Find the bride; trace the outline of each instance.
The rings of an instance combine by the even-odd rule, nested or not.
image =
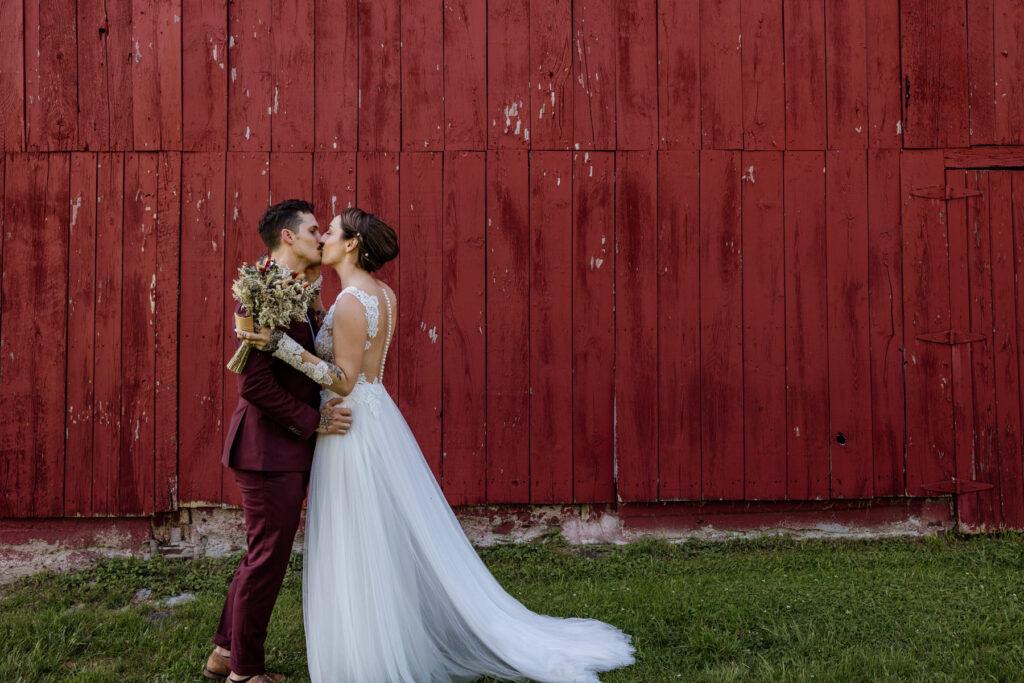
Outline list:
[[[323,385],[322,402],[341,396],[357,416],[348,434],[318,437],[310,478],[305,537],[303,604],[309,670],[312,681],[350,681],[360,683],[470,681],[486,674],[500,679],[550,682],[598,681],[597,673],[634,663],[630,635],[597,620],[551,617],[532,612],[503,590],[474,551],[432,474],[407,423],[381,382],[399,305],[392,289],[372,274],[399,253],[395,232],[378,217],[352,207],[334,219],[322,237],[322,263],[338,272],[343,287],[315,339],[316,357],[278,330],[238,334],[298,368]]]

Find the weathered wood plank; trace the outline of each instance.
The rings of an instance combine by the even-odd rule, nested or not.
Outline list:
[[[313,194],[313,155],[308,153],[271,153],[269,169],[270,195],[268,206],[290,199],[299,199],[311,201]]]
[[[555,285],[548,286],[558,296],[569,296],[571,286],[572,346],[572,500],[577,503],[608,502],[615,500],[615,405],[614,401],[615,369],[610,361],[615,355],[615,158],[612,152],[578,152],[573,154],[571,219],[572,229],[571,244],[567,249],[560,237],[547,236],[548,241],[557,240],[552,259],[563,258],[572,264],[571,285],[559,274],[557,283],[564,283],[564,293],[560,293]],[[531,213],[539,220],[547,220],[543,208],[531,206]],[[554,222],[531,224],[552,226],[561,225],[559,215],[554,215]],[[534,402],[535,410],[546,410],[541,402]]]
[[[72,0],[55,0],[42,7],[40,3],[28,2],[23,5],[25,33],[24,37],[25,113],[27,148],[31,150],[72,150],[78,147],[78,94],[80,90],[76,66],[77,44],[76,21],[76,3]]]
[[[825,155],[821,152],[786,152],[784,160],[786,346],[787,424],[787,497],[792,500],[826,499],[829,495],[829,386],[827,355],[821,341],[827,339],[826,260]]]
[[[533,123],[531,127],[531,148],[538,150],[570,149],[573,138],[572,23],[572,0],[530,0],[530,72],[531,86],[530,119]]]
[[[227,123],[228,79],[227,65],[228,33],[226,0],[182,0],[182,89],[189,97],[188,106],[183,106],[183,148],[190,151],[224,151],[227,144]]]
[[[967,6],[967,43],[968,89],[970,145],[984,145],[995,144],[997,140],[996,127],[995,61],[994,0],[972,0]]]
[[[994,15],[994,103],[995,135],[997,143],[1016,145],[1024,142],[1024,132],[1020,123],[1024,117],[1024,43],[1024,5],[1014,0],[995,0]]]
[[[657,16],[655,0],[619,0],[617,4],[617,22],[618,26],[615,87],[616,150],[649,150],[657,147],[658,127],[658,81]]]
[[[156,315],[159,330],[172,329],[173,335],[157,334],[155,347],[156,359],[155,413],[156,417],[155,456],[155,509],[164,510],[176,507],[178,502],[178,446],[179,442],[178,399],[179,276],[181,245],[181,153],[161,151],[158,188],[157,259]],[[169,130],[166,126],[162,126],[163,134]]]
[[[486,304],[486,490],[488,503],[529,503],[530,348],[529,273],[530,244],[529,231],[529,177],[528,154],[520,150],[498,150],[487,153]]]
[[[25,147],[25,94],[26,90],[24,9],[22,0],[0,0],[0,63],[4,64],[4,68],[0,71],[0,151],[23,151]]]
[[[701,490],[700,337],[699,256],[699,154],[694,151],[661,151],[658,163],[658,357],[658,439],[659,499],[699,500]]]
[[[274,101],[273,88],[275,79],[271,11],[271,0],[253,0],[249,2],[231,2],[228,9],[229,42],[228,47],[229,76],[227,93],[228,107],[228,149],[235,151],[268,151],[271,146],[271,121]],[[324,110],[324,116],[331,116],[330,112]],[[289,39],[296,40],[292,34]]]
[[[747,96],[743,97],[743,148],[750,150],[782,150],[785,146],[785,91],[783,17],[783,4],[777,0],[747,0],[742,3],[741,12],[742,35],[746,37],[746,43],[741,50],[743,91]]]
[[[271,138],[272,150],[278,152],[311,152],[314,148],[315,89],[314,74],[315,57],[314,50],[314,41],[299,38],[314,30],[314,0],[292,0],[288,2],[276,2],[272,4],[271,21],[273,28],[271,39],[273,59],[273,101],[271,121]],[[334,66],[341,69],[353,68],[351,63]]]
[[[530,149],[530,103],[529,4],[512,0],[491,0],[487,4],[487,132],[487,144],[489,149],[510,148]]]
[[[657,6],[658,20],[657,46],[658,50],[658,107],[659,145],[661,149],[684,150],[699,149],[701,143],[700,40],[699,3],[682,0],[660,1]]]
[[[485,295],[485,211],[486,181],[485,154],[481,152],[447,152],[444,157],[442,254],[441,275],[442,329],[442,445],[446,497],[455,504],[483,504],[486,500],[485,477],[486,432]]]
[[[564,332],[564,325],[572,319],[572,232],[572,159],[569,152],[537,152],[530,155],[530,317],[530,499],[531,503],[554,503],[573,499],[573,415],[571,410],[556,410],[553,406],[571,406],[573,397],[573,339]]]
[[[871,372],[872,446],[874,465],[874,495],[879,496],[904,495],[905,487],[903,460],[905,421],[903,381],[903,314],[902,249],[900,236],[899,165],[899,151],[891,149],[872,149],[868,154],[868,298]]]
[[[783,161],[782,152],[745,152],[742,156],[742,237],[744,248],[742,302],[743,326],[743,399],[744,499],[749,500],[784,500],[786,496],[786,437],[785,254],[785,231],[783,209]]]
[[[968,201],[969,238],[967,243],[969,264],[968,285],[971,297],[970,330],[984,335],[983,339],[971,345],[971,367],[974,446],[972,478],[980,482],[992,484],[993,488],[975,493],[973,504],[974,519],[961,517],[962,521],[989,529],[998,528],[1002,523],[1002,514],[1000,489],[994,346],[993,295],[991,234],[989,216],[989,173],[985,171],[971,171],[966,173],[966,185],[984,193],[976,199]]]
[[[904,82],[904,147],[935,148],[969,145],[967,49],[967,27],[966,4],[957,0],[905,0],[900,3],[901,19],[901,59]]]
[[[69,221],[69,157],[64,154],[10,154],[5,165],[4,250],[5,266],[0,287],[0,310],[4,311],[0,333],[0,383],[4,388],[0,401],[5,417],[0,428],[0,517],[61,517],[64,503],[66,340],[63,334],[54,335],[53,330],[66,330],[68,265],[66,244]]]
[[[900,28],[899,5],[887,0],[866,0],[867,81],[868,87],[867,97],[868,145],[874,148],[898,149],[902,147],[902,117],[900,71]]]
[[[443,58],[443,4],[438,0],[434,2],[407,3],[402,7],[401,26],[402,36],[401,51],[402,150],[407,151],[441,150],[444,146],[444,131],[441,124],[444,118],[444,75],[441,69]]]
[[[828,149],[862,149],[867,147],[868,137],[867,29],[866,0],[826,0],[825,7],[826,99]]]
[[[785,93],[786,105],[786,148],[790,150],[803,150],[824,149],[826,145],[826,121],[825,15],[823,2],[808,3],[803,0],[783,0],[784,16]]]
[[[123,228],[123,241],[121,365],[120,370],[122,399],[121,412],[120,459],[118,477],[118,512],[123,515],[151,514],[154,509],[155,394],[156,278],[156,239],[159,159],[156,153],[127,153],[125,164],[125,198]]]
[[[400,50],[400,0],[358,0],[359,76],[358,149],[366,151],[400,150],[401,133]]]
[[[974,413],[971,368],[971,344],[959,344],[952,348],[951,382],[952,386],[954,446],[954,472],[958,480],[973,480],[974,432]],[[969,285],[969,204],[973,197],[947,202],[950,281],[951,330],[970,330],[971,303]],[[972,523],[977,517],[977,495],[957,495],[957,515],[960,523]],[[947,170],[946,175],[947,186],[965,189],[967,172],[960,170]]]
[[[345,209],[354,206],[356,201],[356,154],[352,152],[318,152],[314,154],[313,189],[313,201],[316,208],[316,216],[320,225],[321,232],[326,232],[331,221]],[[323,282],[321,298],[325,307],[329,307],[340,291],[340,281],[333,269],[325,267],[321,271]]]
[[[180,0],[157,0],[133,5],[131,47],[133,56],[130,60],[132,97],[132,149],[157,151],[179,149],[181,145],[181,4]]]
[[[700,193],[700,279],[702,499],[739,500],[743,498],[744,479],[743,460],[742,289],[742,239],[741,226],[740,155],[735,152],[705,150],[701,154]]]
[[[403,255],[399,264],[399,278],[408,285],[402,289],[399,309],[400,333],[396,338],[398,355],[401,359],[399,405],[419,444],[425,458],[439,482],[445,483],[446,474],[442,450],[442,334],[442,295],[443,155],[437,151],[401,154],[400,203],[403,229],[400,239]]]
[[[137,55],[141,56],[141,46],[137,49],[133,40],[132,5],[126,2],[107,4],[99,0],[83,0],[77,3],[78,68],[77,77],[91,83],[94,87],[78,87],[78,141],[81,148],[95,150],[127,150],[133,148],[133,102],[131,98],[134,91],[132,79],[133,65]]]
[[[574,83],[573,104],[573,133],[575,149],[614,150],[616,135],[615,117],[617,18],[614,5],[610,3],[586,4],[584,0],[573,0],[573,79]]]
[[[64,513],[68,515],[87,515],[91,513],[93,457],[94,362],[96,286],[96,223],[97,159],[94,153],[76,153],[71,155],[71,166],[69,196],[71,213],[69,227],[67,362],[67,432],[64,475],[65,483]]]
[[[948,479],[954,475],[951,384],[951,355],[949,346],[921,341],[918,335],[950,329],[949,278],[945,201],[911,196],[912,188],[944,184],[941,151],[904,151],[901,156],[902,229],[903,243],[905,371],[907,422],[906,468],[908,495],[925,495],[923,485]]]
[[[993,170],[990,174],[990,216],[992,255],[993,331],[997,433],[998,465],[1003,524],[1011,528],[1020,528],[1024,523],[1024,475],[1022,469],[1020,375],[1016,293],[1018,288],[1017,277],[1024,250],[1015,253],[1014,240],[1013,172]]]
[[[831,428],[831,494],[833,498],[872,498],[874,485],[871,411],[871,383],[868,280],[869,274],[867,173],[866,153],[863,149],[845,149],[827,154],[826,203],[827,261],[829,415]]]
[[[223,469],[220,462],[224,426],[222,419],[224,365],[223,360],[223,335],[230,329],[231,312],[224,309],[225,158],[220,153],[183,154],[182,166],[181,259],[179,365],[187,364],[189,371],[179,376],[179,422],[180,456],[179,465],[180,501],[212,502],[221,500]]]
[[[359,91],[359,71],[355,67],[358,57],[358,0],[315,0],[315,107],[315,136],[317,149],[329,151],[352,151],[357,149],[357,134]],[[341,68],[337,65],[348,65]]]
[[[443,63],[445,97],[445,129],[444,144],[446,150],[484,149],[488,138],[486,117],[487,109],[487,4],[468,0],[444,0]]]
[[[122,153],[101,153],[97,157],[96,217],[97,227],[95,330],[94,356],[95,360],[92,514],[116,514],[118,510],[118,468],[120,453],[122,421],[122,406],[121,381],[123,320],[122,315],[123,267],[124,157]]]
[[[741,45],[742,36],[740,5],[740,0],[700,0],[700,84],[702,115],[701,124],[702,149],[740,149],[743,145],[743,114]]]
[[[657,225],[657,158],[655,152],[616,152],[616,187],[615,210],[616,226],[614,268],[615,291],[615,439],[618,468],[617,491],[619,498],[628,501],[655,501],[658,496],[658,323],[657,273],[658,255],[657,232],[650,227]],[[577,255],[575,260],[586,259],[586,253]],[[646,226],[646,229],[630,229],[630,226]]]

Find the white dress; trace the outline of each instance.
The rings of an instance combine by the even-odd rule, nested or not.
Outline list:
[[[471,681],[486,674],[501,679],[552,682],[599,681],[596,673],[634,663],[630,636],[598,620],[550,617],[532,612],[503,590],[471,546],[428,466],[405,420],[380,381],[391,334],[389,325],[379,375],[369,382],[363,374],[343,403],[353,410],[353,425],[346,435],[321,435],[317,440],[308,497],[303,578],[303,606],[309,670],[313,682],[373,683]],[[350,286],[338,296],[355,295],[365,308],[369,339],[376,339],[380,315],[378,298]],[[333,304],[316,339],[317,356],[333,362]],[[337,396],[325,389],[323,401]],[[389,314],[392,304],[384,294]]]

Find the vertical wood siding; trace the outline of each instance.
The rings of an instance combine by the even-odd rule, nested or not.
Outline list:
[[[968,170],[945,161],[943,148],[1022,144],[1024,12],[1011,0],[946,1],[647,0],[327,1],[142,0],[115,8],[92,0],[49,3],[0,1],[0,183],[3,229],[0,239],[0,516],[145,515],[184,504],[240,501],[218,458],[238,389],[224,365],[232,350],[229,285],[239,264],[262,253],[255,225],[267,204],[296,196],[314,201],[322,226],[348,205],[380,214],[400,234],[401,256],[380,273],[400,296],[397,336],[386,379],[452,503],[587,503],[677,500],[813,500],[932,495],[935,482],[977,479],[993,488],[960,498],[965,519],[1024,526],[1021,371],[1024,176],[1013,170]],[[983,192],[964,199],[918,197],[919,188],[948,185]],[[936,343],[920,337],[953,329],[982,335],[970,345]],[[335,275],[325,275],[328,303],[340,289]]]

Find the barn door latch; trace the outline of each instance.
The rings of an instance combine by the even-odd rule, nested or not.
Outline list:
[[[915,188],[910,191],[911,196],[933,199],[945,200],[963,198],[973,196],[979,196],[983,194],[981,190],[963,187],[956,187],[939,185]]]
[[[958,479],[953,476],[950,480],[935,482],[928,484],[924,484],[921,488],[929,492],[941,494],[961,494],[977,492],[994,488],[994,484],[972,480]]]
[[[956,345],[981,341],[987,338],[984,334],[974,333],[962,330],[955,330],[951,329],[943,331],[923,334],[916,337],[920,341],[950,345]]]

